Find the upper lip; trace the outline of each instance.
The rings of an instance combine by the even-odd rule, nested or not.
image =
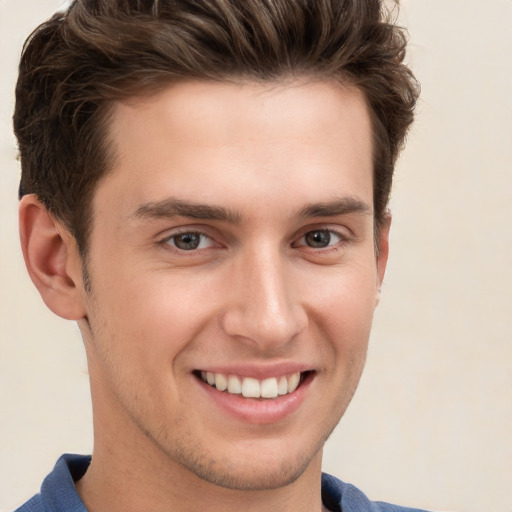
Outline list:
[[[299,372],[301,373],[314,370],[310,364],[287,361],[271,363],[261,364],[263,363],[245,363],[225,365],[206,365],[195,368],[195,371],[201,371],[231,375],[236,375],[242,377],[252,377],[261,380]]]

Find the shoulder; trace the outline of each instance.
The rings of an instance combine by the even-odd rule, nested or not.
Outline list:
[[[18,508],[15,512],[45,512],[44,504],[40,494],[37,494],[24,504]]]
[[[322,499],[325,505],[333,512],[428,512],[424,510],[394,505],[388,503],[371,501],[365,494],[353,485],[345,483],[334,477],[327,474],[322,474]]]
[[[16,510],[15,512],[87,512],[75,488],[74,482],[82,477],[89,465],[90,461],[90,457],[86,456],[72,455],[63,455],[57,462],[53,470],[45,479],[42,484],[40,492]]]

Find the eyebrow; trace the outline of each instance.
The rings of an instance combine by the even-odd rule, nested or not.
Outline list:
[[[235,224],[241,222],[241,215],[237,212],[223,207],[192,203],[171,198],[155,202],[149,202],[142,205],[129,215],[130,218],[139,219],[144,219],[173,218],[178,216],[201,220],[216,220],[229,222]]]
[[[356,198],[348,197],[344,197],[333,201],[317,203],[307,205],[299,210],[299,217],[306,219],[316,217],[331,217],[356,213],[367,215],[371,215],[373,211],[371,207],[366,203]]]
[[[239,212],[224,207],[194,203],[171,198],[160,201],[144,203],[128,216],[132,219],[143,219],[173,218],[178,216],[201,220],[215,220],[228,222],[234,224],[241,223],[242,217]],[[327,202],[313,203],[302,207],[298,212],[297,217],[305,219],[317,217],[331,217],[355,213],[370,215],[372,210],[369,205],[359,199],[347,197]]]

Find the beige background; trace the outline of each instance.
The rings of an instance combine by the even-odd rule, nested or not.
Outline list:
[[[394,217],[391,258],[381,305],[377,313],[367,368],[354,402],[326,447],[325,469],[361,487],[373,498],[439,510],[512,512],[512,271],[512,0],[402,0],[402,20],[411,34],[410,60],[424,87],[417,122],[398,169],[392,205]],[[25,274],[17,239],[16,198],[19,173],[14,140],[10,132],[13,88],[21,44],[30,30],[60,5],[59,0],[0,0],[0,437],[0,512],[8,512],[35,492],[61,452],[90,452],[92,435],[86,366],[77,327],[48,313]]]

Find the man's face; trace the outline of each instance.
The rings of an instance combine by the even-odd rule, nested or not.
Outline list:
[[[93,203],[94,217],[88,267],[93,291],[84,295],[88,321],[81,321],[89,360],[97,436],[109,444],[109,450],[136,451],[140,460],[150,456],[153,464],[177,468],[226,487],[252,489],[271,488],[290,483],[311,465],[319,466],[323,443],[342,416],[355,390],[363,368],[372,317],[387,256],[387,229],[383,234],[379,256],[375,255],[373,235],[371,125],[361,93],[329,83],[254,85],[197,82],[177,84],[156,95],[116,105],[110,130],[117,154],[113,171],[99,184]]]

